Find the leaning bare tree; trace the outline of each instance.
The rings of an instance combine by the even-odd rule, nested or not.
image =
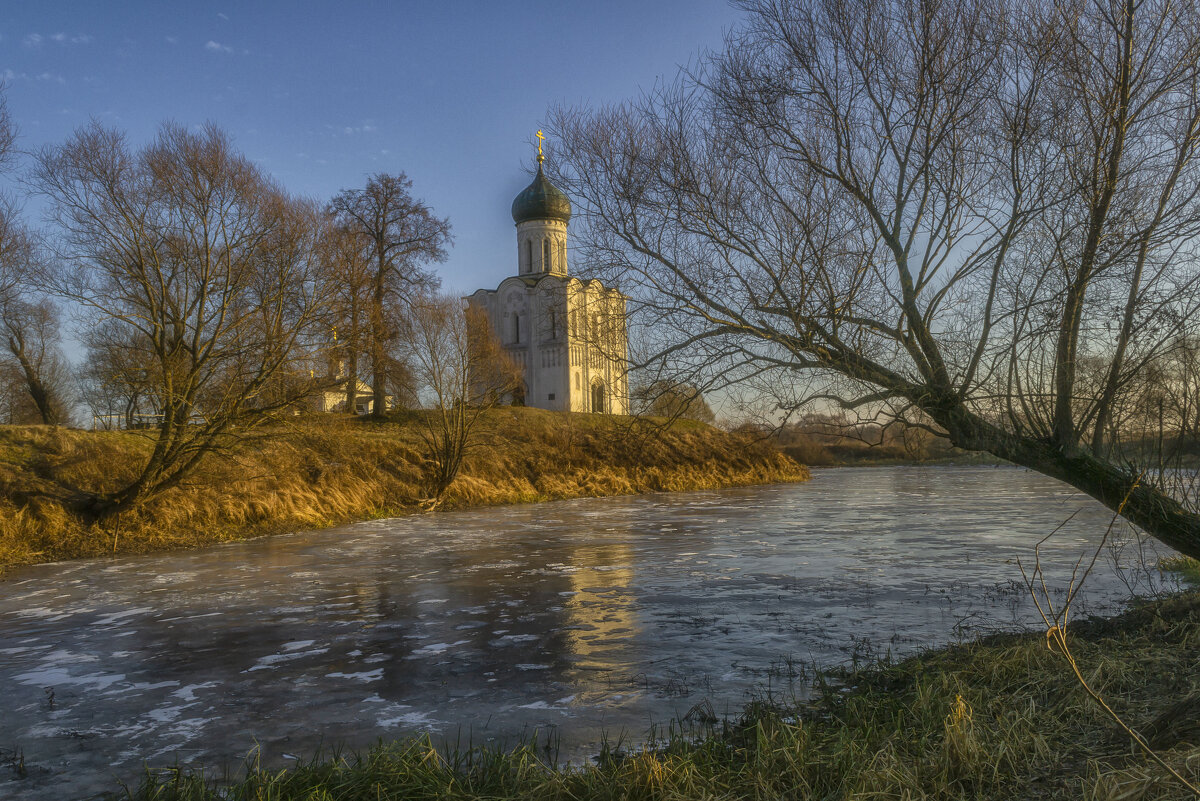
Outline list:
[[[389,298],[398,294],[408,297],[437,284],[437,278],[422,268],[425,263],[443,261],[446,256],[446,247],[451,241],[449,220],[435,217],[430,208],[410,194],[411,181],[402,173],[395,175],[380,173],[369,178],[365,189],[343,190],[329,203],[329,211],[341,226],[355,237],[370,263],[369,280],[369,344],[373,389],[372,415],[379,417],[385,413],[388,358],[388,346],[393,334],[388,325],[389,316],[385,313]]]
[[[616,274],[663,339],[657,355],[730,383],[783,376],[782,386],[803,387],[783,404],[794,408],[821,397],[851,409],[917,411],[959,447],[985,451],[1065,481],[1109,506],[1175,549],[1200,557],[1200,504],[1164,471],[1153,476],[1129,460],[1140,434],[1119,429],[1131,392],[1157,362],[1169,361],[1200,320],[1200,165],[1200,7],[1168,0],[745,0],[746,21],[721,53],[676,84],[632,104],[592,112],[556,111],[561,179],[581,209],[589,258]]]
[[[56,307],[45,299],[27,299],[16,297],[0,303],[0,364],[8,363],[37,414],[37,422],[49,425],[70,424],[70,372],[60,346],[60,316]]]
[[[450,295],[426,293],[413,300],[401,323],[401,341],[406,343],[405,356],[417,387],[418,397],[426,407],[419,430],[426,447],[425,459],[428,473],[429,496],[425,505],[435,507],[458,474],[468,450],[478,443],[478,423],[486,410],[495,406],[523,382],[521,368],[507,354],[495,336],[485,312],[477,307],[464,308],[462,300]]]
[[[125,356],[138,355],[144,363],[118,366],[139,394],[152,396],[159,411],[150,453],[135,479],[116,491],[79,498],[80,510],[105,518],[181,483],[208,453],[236,442],[246,427],[302,398],[311,388],[308,374],[293,362],[322,304],[315,253],[322,218],[316,209],[290,199],[232,146],[226,134],[210,125],[196,133],[175,124],[164,124],[154,142],[139,150],[131,150],[122,134],[95,123],[76,132],[64,145],[44,149],[38,156],[34,184],[46,197],[60,236],[55,242],[59,265],[46,276],[52,291],[78,305],[98,344],[129,343]]]

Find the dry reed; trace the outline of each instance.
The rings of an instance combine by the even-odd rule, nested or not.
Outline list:
[[[151,442],[143,432],[88,432],[42,427],[0,426],[0,567],[83,557],[139,553],[198,545],[416,511],[426,490],[416,415],[410,411],[385,422],[333,416],[293,418],[244,438],[234,449],[209,455],[200,471],[187,483],[103,525],[93,524],[71,511],[72,493],[112,491],[134,475]],[[631,447],[623,419],[506,408],[489,413],[461,474],[446,494],[442,509],[666,490],[677,491],[807,479],[808,471],[766,445],[691,422],[678,423]]]

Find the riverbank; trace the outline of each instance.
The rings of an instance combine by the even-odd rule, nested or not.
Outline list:
[[[254,771],[231,785],[191,772],[159,771],[128,796],[139,801],[176,801],[327,798],[338,801],[381,798],[500,799],[748,799],[781,798],[1168,799],[1193,797],[1165,770],[1145,756],[1080,687],[1062,656],[1046,648],[1045,635],[999,635],[930,652],[899,662],[815,676],[816,695],[801,704],[768,697],[749,704],[737,722],[694,721],[691,732],[631,754],[605,754],[595,765],[558,770],[534,747],[507,752],[438,752],[426,738],[382,743],[371,751],[302,763],[290,769]],[[1117,713],[1149,739],[1163,759],[1191,782],[1200,781],[1200,690],[1200,592],[1191,592],[1143,605],[1112,619],[1072,623],[1067,638],[1082,673]]]
[[[140,553],[190,547],[418,511],[425,493],[419,411],[381,421],[328,415],[298,418],[250,434],[234,449],[209,455],[190,481],[115,521],[92,525],[71,512],[64,499],[70,490],[111,491],[132,477],[151,444],[145,431],[94,432],[29,426],[0,426],[0,567],[77,558]],[[481,421],[477,447],[469,450],[462,472],[444,497],[443,509],[659,491],[681,491],[807,480],[808,470],[761,441],[723,432],[701,423],[683,420],[663,429],[636,428],[630,418],[556,413],[512,407],[491,410]]]

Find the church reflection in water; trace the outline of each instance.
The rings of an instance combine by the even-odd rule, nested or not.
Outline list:
[[[572,594],[565,605],[564,632],[567,650],[573,655],[575,668],[580,671],[616,671],[632,669],[630,647],[631,641],[640,631],[633,585],[635,573],[633,565],[633,547],[627,543],[610,544],[582,546],[574,550],[571,556],[569,577]]]

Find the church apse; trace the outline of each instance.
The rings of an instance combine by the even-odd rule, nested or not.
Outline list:
[[[544,157],[539,143],[537,172],[532,182],[514,198],[511,211],[517,234],[516,274],[504,279],[495,290],[480,289],[466,299],[469,304],[484,310],[500,343],[524,372],[524,389],[507,400],[549,410],[628,414],[628,360],[626,298],[617,288],[607,287],[598,279],[582,279],[569,273],[568,234],[571,210],[570,199],[543,174]]]

